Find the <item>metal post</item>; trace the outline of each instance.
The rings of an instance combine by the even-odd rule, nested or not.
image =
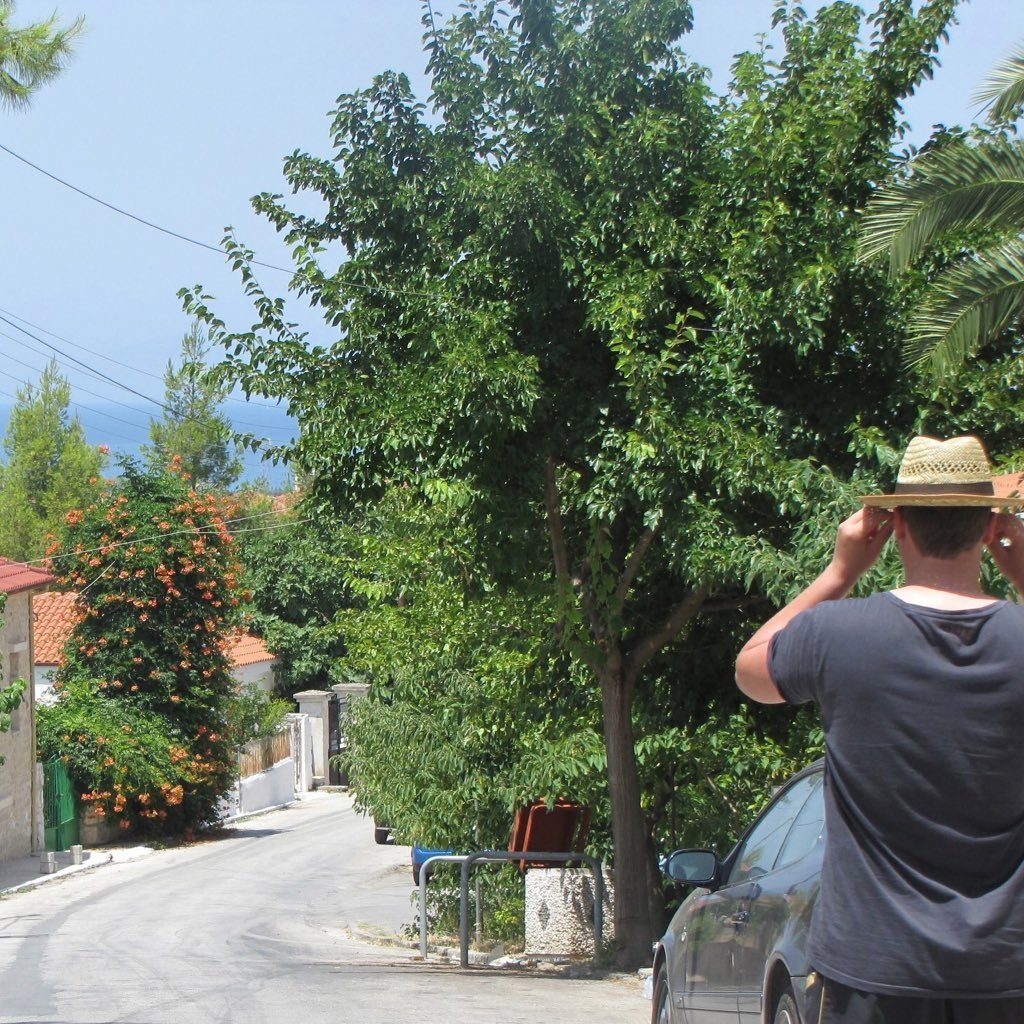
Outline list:
[[[512,862],[522,860],[538,862],[565,863],[573,861],[584,861],[589,865],[594,876],[595,901],[594,910],[594,952],[596,958],[603,935],[603,913],[604,885],[600,862],[594,857],[579,853],[546,853],[522,851],[482,851],[451,860],[461,860],[460,899],[460,963],[463,968],[469,967],[468,883],[470,871],[477,862]],[[421,868],[421,892],[425,901],[425,891],[423,887],[423,868]],[[425,950],[425,938],[422,944]]]
[[[421,955],[425,961],[427,957],[427,933],[426,888],[431,872],[427,869],[437,863],[462,863],[465,859],[465,855],[436,855],[430,857],[421,865],[419,875],[420,944]]]

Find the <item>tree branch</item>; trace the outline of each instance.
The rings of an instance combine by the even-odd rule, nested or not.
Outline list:
[[[657,531],[652,528],[646,528],[642,534],[626,563],[614,595],[616,607],[622,606],[639,570],[642,560],[654,539]]]
[[[568,554],[565,539],[560,507],[560,496],[556,479],[556,463],[553,456],[548,456],[544,468],[544,499],[556,578],[560,589],[563,594],[571,590],[572,583],[570,575]]]
[[[649,634],[633,647],[625,661],[625,674],[629,683],[635,681],[648,661],[669,642],[676,637],[683,627],[702,607],[708,592],[708,587],[702,584],[696,587],[672,609],[661,628]]]

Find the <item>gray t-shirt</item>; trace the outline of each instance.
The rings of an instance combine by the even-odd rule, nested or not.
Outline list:
[[[816,702],[821,709],[826,740],[826,850],[820,892],[812,920],[810,955],[812,965],[827,977],[862,990],[898,995],[975,996],[1024,994],[1024,607],[1001,601],[977,610],[942,611],[909,604],[887,592],[867,598],[825,602],[799,615],[770,642],[769,672],[789,703]]]

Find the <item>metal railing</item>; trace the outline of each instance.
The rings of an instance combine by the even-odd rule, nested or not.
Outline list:
[[[529,851],[480,851],[474,853],[459,855],[448,854],[431,856],[420,866],[419,881],[420,945],[422,958],[427,959],[427,936],[426,889],[430,873],[429,868],[438,863],[457,863],[461,865],[460,895],[460,963],[463,968],[469,967],[469,878],[472,868],[479,863],[496,863],[522,861],[550,863],[586,862],[591,869],[594,879],[594,907],[593,918],[594,952],[595,958],[600,950],[603,933],[604,880],[600,863],[597,858],[576,852],[545,853]]]

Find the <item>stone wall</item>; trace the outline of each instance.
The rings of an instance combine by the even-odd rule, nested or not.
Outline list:
[[[525,903],[525,954],[589,958],[594,956],[593,925],[594,899],[594,875],[589,868],[555,868],[529,868],[526,874]],[[610,872],[604,869],[603,934],[604,943],[610,943],[614,936],[613,907],[613,884]]]
[[[10,731],[0,734],[0,753],[6,761],[0,769],[0,861],[28,855],[33,852],[35,827],[41,820],[41,792],[34,783],[36,776],[34,722],[34,704],[30,639],[31,606],[29,593],[9,595],[1,616],[4,624],[0,629],[0,670],[4,674],[0,686],[6,686],[19,677],[29,683],[21,703],[13,714]]]

